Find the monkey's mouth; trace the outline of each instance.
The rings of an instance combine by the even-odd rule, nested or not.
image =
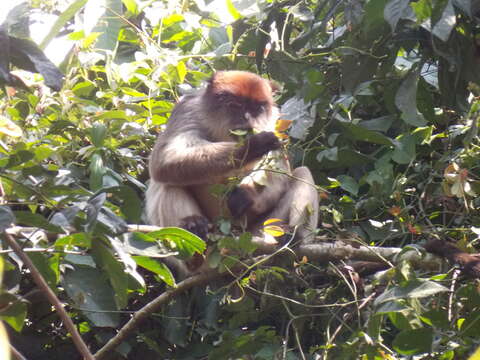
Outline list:
[[[237,127],[239,128],[232,129],[231,128],[230,133],[235,139],[236,137],[238,141],[239,139],[240,138],[244,138],[250,136],[254,134],[254,129],[251,127]]]

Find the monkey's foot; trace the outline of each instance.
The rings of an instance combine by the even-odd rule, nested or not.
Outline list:
[[[229,195],[227,203],[228,208],[231,214],[234,218],[238,218],[246,213],[247,210],[252,206],[254,202],[247,190],[241,187],[236,187]]]
[[[181,221],[179,227],[191,232],[196,235],[205,240],[209,229],[209,222],[207,218],[203,216],[199,215],[193,215],[183,218]]]

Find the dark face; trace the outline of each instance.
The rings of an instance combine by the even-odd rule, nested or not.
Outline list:
[[[248,129],[252,128],[252,120],[264,114],[268,111],[268,102],[262,102],[247,98],[233,95],[229,93],[221,93],[216,95],[216,103],[223,108],[222,110],[229,114],[232,122],[232,128],[237,129]]]

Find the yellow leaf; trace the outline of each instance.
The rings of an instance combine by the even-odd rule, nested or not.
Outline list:
[[[265,220],[263,224],[264,226],[277,222],[282,222],[283,220],[276,218],[272,218]]]
[[[14,137],[18,137],[22,136],[22,132],[21,128],[9,119],[3,116],[0,116],[0,133],[2,133],[6,135]]]
[[[470,360],[480,360],[480,346],[475,352],[469,359]]]
[[[292,124],[292,120],[280,119],[276,120],[275,131],[282,132],[286,131],[291,125]]]
[[[277,138],[281,140],[284,140],[289,138],[290,137],[286,134],[281,132],[275,131],[274,133]]]
[[[285,131],[290,127],[292,122],[291,120],[279,119],[276,122],[275,126],[275,130],[274,132],[278,139],[279,138],[280,140],[284,140],[289,138],[287,134],[283,133]]]
[[[273,225],[268,225],[270,226],[265,226],[263,229],[264,232],[274,237],[284,236],[284,232],[283,229],[279,226]]]

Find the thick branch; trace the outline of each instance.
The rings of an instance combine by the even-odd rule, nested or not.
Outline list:
[[[226,276],[226,274],[220,274],[216,271],[213,270],[192,276],[181,282],[176,287],[166,291],[160,295],[141,309],[135,312],[132,317],[121,329],[116,335],[112,338],[95,354],[95,359],[100,360],[103,358],[131,335],[143,320],[149,317],[153,313],[157,311],[161,306],[169,302],[173,298],[195,286],[203,285],[208,283],[213,280],[222,276]]]
[[[402,250],[401,248],[385,247],[360,246],[357,248],[342,242],[327,243],[326,242],[313,244],[301,245],[295,248],[295,253],[300,257],[305,256],[310,260],[320,261],[323,262],[345,260],[357,260],[381,262],[386,260],[395,262],[395,260]],[[441,259],[430,254],[422,256],[418,251],[412,250],[402,254],[400,259],[408,260],[416,267],[427,270],[436,270],[442,263]]]
[[[434,254],[438,255],[447,259],[451,262],[458,265],[462,268],[463,272],[472,277],[476,278],[480,278],[480,254],[470,254],[463,251],[458,248],[454,245],[445,241],[441,241],[436,239],[430,239],[425,247],[428,251]]]
[[[8,245],[12,248],[16,255],[20,257],[29,270],[36,284],[44,293],[50,302],[55,308],[58,314],[62,320],[71,336],[76,347],[85,359],[90,360],[95,360],[85,343],[82,339],[73,322],[63,307],[63,306],[43,277],[38,271],[33,263],[17,243],[13,237],[13,236],[5,232],[4,237]]]

